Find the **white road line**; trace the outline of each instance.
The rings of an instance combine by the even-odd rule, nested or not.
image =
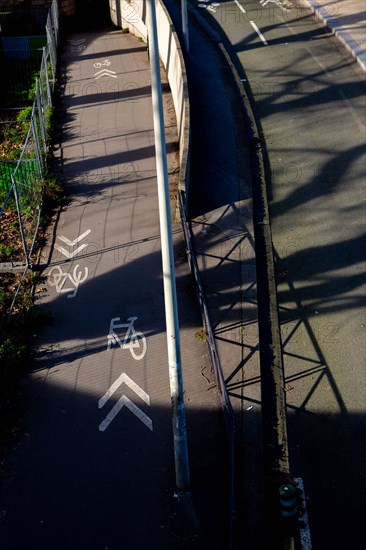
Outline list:
[[[340,96],[345,103],[348,110],[363,136],[365,135],[366,127],[362,120],[352,105],[350,101],[346,96],[343,91],[338,91]],[[310,54],[314,60],[320,67],[326,76],[329,77],[331,76],[330,73],[321,61],[314,55],[309,48],[305,48]]]
[[[263,35],[257,26],[253,21],[250,21],[250,25],[251,24],[253,28],[256,32],[263,43],[264,45],[268,46],[268,43]]]
[[[263,35],[257,26],[254,21],[250,20],[249,22],[259,37],[263,43],[264,45],[268,46],[268,43]],[[235,4],[237,5],[241,12],[245,14],[247,13],[243,6],[240,4],[238,0],[234,0]]]
[[[330,77],[330,73],[329,72],[322,62],[315,56],[309,48],[305,48],[314,60],[319,66],[327,77]]]
[[[246,10],[243,7],[239,2],[238,0],[234,0],[235,3],[239,8],[242,12],[242,13],[246,14]]]
[[[261,32],[258,28],[254,21],[249,21],[249,23],[250,23],[257,34],[262,41],[265,46],[268,46],[268,43]],[[238,6],[239,10],[243,13],[247,13],[243,7],[240,3],[239,0],[234,0],[235,4]]]
[[[361,119],[355,110],[350,101],[346,96],[343,91],[339,91],[339,94],[345,103],[352,117],[357,125],[364,137],[366,128]]]

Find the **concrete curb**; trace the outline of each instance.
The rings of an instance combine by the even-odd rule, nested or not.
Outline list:
[[[188,8],[204,31],[221,53],[230,71],[235,86],[240,97],[246,123],[246,130],[250,154],[254,210],[253,222],[256,243],[258,303],[259,314],[262,319],[259,329],[261,335],[260,342],[263,430],[266,494],[266,524],[269,529],[271,538],[276,540],[277,548],[294,550],[294,540],[286,535],[277,531],[272,522],[274,512],[276,491],[279,480],[292,478],[290,473],[287,428],[286,403],[280,326],[279,322],[273,250],[263,152],[261,139],[249,99],[237,70],[219,33],[212,29],[204,17],[188,4]]]
[[[337,19],[331,16],[325,7],[319,5],[319,3],[315,0],[305,0],[306,3],[331,31],[334,35],[338,37],[343,44],[355,59],[362,69],[366,72],[366,54],[365,52],[357,41],[353,39],[351,35],[339,25]]]
[[[282,532],[275,525],[273,520],[275,516],[277,488],[281,481],[292,480],[289,462],[286,401],[284,389],[285,385],[280,324],[279,320],[273,248],[263,150],[260,136],[251,105],[243,84],[226,48],[220,41],[218,46],[228,65],[240,96],[247,121],[246,129],[250,151],[251,163],[254,214],[253,219],[256,249],[258,303],[259,321],[263,431],[265,491],[265,522],[268,540],[276,541],[276,548],[283,550],[295,550],[295,542],[292,536]]]
[[[275,280],[275,274],[267,192],[263,154],[260,136],[250,102],[235,66],[219,34],[211,28],[202,15],[195,10],[188,4],[188,8],[205,31],[218,48],[230,69],[233,79],[242,102],[242,106],[247,120],[246,128],[252,160],[252,175],[254,183],[258,185],[258,203],[261,202],[260,208],[256,207],[257,214],[253,216],[256,233],[260,232],[264,245],[263,254],[269,293],[268,301],[271,346],[274,371],[275,384],[280,397],[276,406],[277,413],[276,418],[281,435],[278,442],[280,453],[276,467],[279,471],[289,472],[287,441],[285,396],[283,390],[284,385],[283,378],[281,340],[278,316]]]

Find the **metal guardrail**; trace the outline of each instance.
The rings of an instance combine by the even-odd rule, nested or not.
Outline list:
[[[216,344],[202,283],[193,244],[193,234],[190,221],[186,219],[186,206],[185,193],[179,190],[179,205],[183,230],[188,258],[192,274],[193,274],[204,327],[211,361],[221,401],[229,445],[229,478],[230,482],[229,493],[229,535],[228,548],[231,550],[233,546],[233,525],[235,513],[235,420],[234,413],[226,387],[225,380]]]

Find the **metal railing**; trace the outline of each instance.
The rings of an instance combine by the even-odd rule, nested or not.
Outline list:
[[[5,263],[3,257],[0,266],[0,272],[23,272],[22,276],[17,283],[13,299],[7,313],[11,313],[25,275],[32,262],[32,256],[39,226],[42,203],[42,185],[46,170],[46,157],[48,146],[48,123],[52,105],[52,97],[56,76],[57,49],[59,41],[59,0],[53,0],[47,19],[46,29],[47,43],[43,48],[38,74],[35,80],[34,95],[29,121],[28,131],[17,160],[2,161],[0,165],[0,212],[1,244],[8,252]],[[22,246],[15,249],[12,255],[12,247],[7,247],[7,237],[10,241],[8,225],[2,220],[12,216],[12,231],[18,232],[18,239]]]
[[[233,545],[233,527],[235,512],[235,418],[232,406],[227,390],[224,376],[217,348],[206,299],[202,284],[201,277],[193,245],[193,235],[190,221],[186,217],[185,193],[179,190],[179,205],[182,224],[186,248],[191,271],[193,275],[195,284],[207,341],[211,362],[215,376],[216,382],[219,392],[228,437],[229,451],[229,505],[228,518],[229,522],[228,529],[228,548],[231,549]]]

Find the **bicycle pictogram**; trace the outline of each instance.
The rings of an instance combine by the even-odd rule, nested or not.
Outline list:
[[[93,64],[94,68],[96,68],[97,69],[102,67],[103,66],[110,66],[112,62],[107,59],[102,62],[97,62]]]
[[[118,344],[123,349],[129,349],[133,358],[139,360],[145,356],[147,349],[147,344],[146,339],[143,333],[135,330],[134,323],[138,318],[136,316],[127,318],[128,323],[120,323],[120,317],[113,318],[110,323],[110,327],[108,337],[108,344],[107,349],[110,350],[113,344]],[[127,329],[123,339],[120,338],[115,331],[115,329]]]
[[[48,274],[48,282],[51,286],[55,286],[58,293],[65,293],[69,292],[68,298],[72,298],[76,296],[78,289],[79,285],[87,279],[88,275],[88,268],[84,266],[84,273],[80,268],[79,263],[73,268],[72,274],[68,272],[64,272],[60,266],[56,266],[52,267]]]

